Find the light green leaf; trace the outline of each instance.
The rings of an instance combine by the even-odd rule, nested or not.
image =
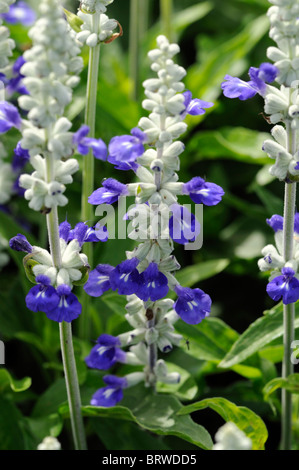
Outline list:
[[[181,334],[189,343],[189,348],[184,349],[187,354],[199,360],[204,360],[213,362],[219,364],[238,338],[239,334],[218,318],[210,317],[197,325],[189,325],[181,321],[177,322],[175,326],[177,332]],[[235,372],[248,378],[259,378],[261,375],[261,371],[253,365],[247,364],[238,365],[232,368]]]
[[[212,277],[226,269],[229,264],[229,259],[218,259],[214,260],[203,262],[197,265],[190,266],[186,268],[182,269],[177,273],[176,277],[179,283],[185,286],[189,287],[203,280],[208,279]]]
[[[280,303],[268,313],[251,324],[247,330],[239,337],[230,350],[219,365],[219,367],[228,368],[240,363],[259,351],[275,339],[283,336],[284,329],[283,326],[283,312],[282,305]],[[299,310],[297,305],[294,328],[299,328]]]
[[[221,159],[230,159],[252,164],[258,164],[263,165],[269,163],[269,159],[266,154],[262,151],[262,147],[263,143],[270,135],[241,127],[226,127],[215,131],[203,131],[194,135],[187,146],[186,152],[191,154],[193,161],[197,161],[214,158]]]
[[[238,406],[226,399],[219,397],[214,398],[209,398],[184,407],[180,410],[178,414],[181,415],[189,414],[196,411],[204,409],[208,407],[212,409],[216,412],[227,422],[232,422],[236,424],[252,441],[253,446],[253,450],[264,450],[264,445],[268,437],[268,431],[262,419],[247,407]]]
[[[82,407],[83,415],[91,417],[102,417],[112,419],[118,419],[135,422],[144,429],[160,435],[171,435],[176,436],[197,446],[204,449],[211,449],[212,445],[212,440],[207,430],[193,421],[190,416],[179,416],[178,412],[182,409],[182,405],[177,398],[170,395],[155,394],[150,390],[145,388],[143,384],[138,386],[125,390],[125,396],[120,406],[109,408],[86,406]],[[60,411],[64,416],[68,416],[68,408],[65,406],[61,406]]]
[[[196,265],[186,267],[182,269],[176,273],[176,278],[180,284],[186,287],[191,287],[197,283],[206,279],[208,279],[216,275],[225,270],[229,263],[229,259],[217,259],[203,262]],[[175,293],[169,290],[168,297],[173,298],[175,297]]]
[[[299,394],[299,374],[292,374],[285,378],[279,377],[275,378],[266,384],[263,390],[265,400],[268,400],[271,394],[275,392],[277,389],[282,388],[294,394]]]
[[[19,380],[14,379],[8,371],[9,370],[2,368],[4,369],[0,369],[0,391],[4,390],[8,387],[15,392],[21,392],[26,390],[30,388],[31,384],[31,378],[29,377]]]

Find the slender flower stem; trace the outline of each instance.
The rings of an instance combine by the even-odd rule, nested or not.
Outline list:
[[[155,390],[156,384],[156,378],[154,370],[157,360],[157,345],[155,341],[154,343],[150,344],[148,350],[148,376],[147,381],[149,386],[153,387]],[[148,319],[147,326],[148,329],[154,328],[156,320],[155,321],[155,316],[154,312],[150,309],[148,309],[146,315]]]
[[[85,434],[81,412],[81,401],[76,366],[73,348],[71,325],[64,322],[60,323],[60,336],[64,371],[68,398],[74,443],[76,450],[86,450]],[[61,254],[59,232],[59,223],[57,206],[55,205],[47,216],[48,239],[49,239],[50,250],[53,261],[53,265],[58,269],[61,265]],[[53,157],[49,152],[46,156],[47,179],[50,181],[53,177],[54,167],[54,161]]]
[[[130,5],[130,25],[129,48],[129,64],[131,83],[132,81],[131,98],[137,102],[138,96],[139,80],[139,37],[140,33],[139,28],[139,20],[140,0],[131,0]]]
[[[143,0],[139,2],[139,26],[140,24],[139,31],[139,36],[141,40],[142,40],[149,27],[149,0]]]
[[[81,412],[81,400],[78,380],[73,345],[71,323],[62,322],[59,326],[60,328],[60,336],[62,356],[64,368],[65,377],[67,392],[73,436],[76,451],[77,450],[87,450],[83,420]]]
[[[86,99],[85,123],[90,129],[89,136],[95,138],[96,108],[99,70],[100,52],[100,44],[95,47],[91,47],[89,51],[89,56],[88,77]],[[82,198],[82,208],[81,221],[91,224],[94,219],[93,207],[88,202],[88,198],[94,190],[94,157],[91,149],[89,154],[84,157],[83,162]],[[88,309],[90,298],[87,294],[84,293],[82,302],[83,312],[79,319],[79,336],[86,340],[89,336],[89,325]],[[82,251],[87,255],[90,267],[93,268],[93,248],[91,243],[86,243]],[[98,21],[96,17],[98,14],[93,14],[93,21]]]
[[[167,37],[171,42],[174,38],[173,37],[172,18],[173,4],[173,0],[160,0],[161,23],[163,34],[167,36]]]
[[[285,189],[284,214],[283,245],[283,252],[285,262],[289,261],[293,256],[294,230],[294,222],[296,199],[296,183],[288,184],[286,182]],[[282,376],[286,378],[293,373],[294,368],[291,359],[291,344],[294,339],[294,326],[295,304],[283,305],[284,337],[284,354],[282,370]],[[282,393],[282,423],[281,450],[290,450],[292,441],[292,394],[283,388]],[[288,151],[295,155],[296,147],[296,133],[290,128],[290,124],[287,122],[288,144]]]

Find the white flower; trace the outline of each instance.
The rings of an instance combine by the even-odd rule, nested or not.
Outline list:
[[[251,439],[246,436],[244,432],[239,429],[233,422],[228,422],[220,428],[219,428],[215,436],[216,443],[213,447],[213,450],[252,450],[252,443]]]
[[[46,437],[45,437],[42,442],[38,445],[37,450],[61,450],[61,445],[59,441],[54,437],[50,436]]]

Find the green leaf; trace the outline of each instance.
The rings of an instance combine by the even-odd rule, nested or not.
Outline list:
[[[52,414],[39,418],[25,418],[28,433],[30,437],[31,446],[32,450],[36,450],[38,444],[42,442],[43,439],[48,436],[56,437],[60,434],[62,430],[63,424],[62,418],[57,414]]]
[[[182,269],[176,273],[176,278],[180,284],[186,287],[190,287],[203,280],[208,279],[216,275],[225,270],[229,263],[229,259],[218,259],[204,262],[191,266]],[[173,298],[176,296],[171,290],[168,295],[169,298]]]
[[[197,325],[189,325],[181,321],[177,322],[175,326],[177,332],[181,334],[187,341],[188,339],[189,347],[184,351],[189,355],[197,359],[209,361],[218,365],[238,338],[239,337],[238,333],[231,328],[220,319],[212,317],[208,317],[204,321]],[[250,364],[244,364],[232,367],[235,372],[245,377],[254,379],[261,377],[261,371]],[[218,341],[220,337],[222,341]]]
[[[176,397],[169,395],[155,394],[150,390],[145,388],[143,384],[124,391],[125,395],[121,405],[110,408],[87,406],[82,407],[83,415],[96,418],[97,417],[122,420],[135,422],[142,428],[159,435],[173,435],[204,449],[211,449],[212,445],[212,440],[207,430],[193,421],[190,416],[179,416],[178,412],[182,409],[182,405]],[[61,413],[68,416],[68,408],[64,406],[59,409]]]
[[[145,430],[141,430],[136,423],[106,418],[92,420],[92,426],[99,438],[104,443],[106,450],[118,450],[116,451],[125,450],[169,450],[169,448],[163,441],[163,437],[159,436],[155,436]]]
[[[218,259],[209,261],[208,261],[182,269],[177,273],[176,277],[179,283],[185,286],[189,287],[203,280],[208,279],[225,270],[229,263],[229,259]]]
[[[187,146],[186,152],[191,155],[194,162],[206,159],[229,159],[251,164],[258,164],[263,165],[269,163],[268,157],[262,150],[263,143],[270,135],[241,127],[226,127],[215,131],[204,131],[196,134],[192,137]]]
[[[283,309],[281,304],[279,304],[268,313],[251,324],[247,330],[239,337],[230,350],[219,365],[218,367],[229,368],[244,361],[246,359],[259,351],[273,340],[282,336],[284,331],[283,324]],[[299,312],[298,305],[296,305],[295,328],[299,328]]]
[[[31,378],[29,377],[19,380],[14,379],[8,371],[7,369],[1,368],[0,371],[0,391],[4,390],[8,387],[15,392],[22,392],[30,388],[31,384]]]
[[[25,450],[25,444],[22,429],[23,422],[23,418],[21,414],[13,402],[1,396],[0,397],[0,450]]]
[[[175,32],[180,33],[185,30],[188,26],[201,19],[205,16],[212,10],[213,6],[210,2],[201,2],[194,5],[190,7],[185,9],[174,15],[172,22],[172,26]]]
[[[127,303],[126,297],[120,295],[114,292],[110,292],[101,297],[101,299],[112,311],[113,312],[117,313],[123,317],[124,315],[125,310],[125,306]]]
[[[240,430],[241,430],[252,440],[253,450],[264,450],[264,445],[268,437],[268,431],[262,419],[247,407],[238,406],[226,399],[219,397],[215,398],[209,398],[184,407],[180,410],[178,414],[181,415],[189,414],[196,411],[204,409],[208,407],[212,409],[216,412],[227,422],[232,422],[236,424]]]
[[[263,389],[264,397],[266,401],[268,400],[270,395],[280,388],[286,389],[288,391],[294,394],[299,394],[299,375],[298,373],[296,374],[292,374],[290,375],[286,378],[278,377],[273,379],[269,382],[267,383]]]
[[[234,75],[243,73],[247,67],[247,61],[243,60],[247,58],[248,54],[256,45],[269,29],[269,24],[267,16],[263,15],[247,24],[246,28],[242,28],[241,32],[225,42],[214,48],[211,53],[207,56],[202,64],[195,64],[189,68],[186,80],[186,88],[192,91],[195,96],[199,96],[203,99],[212,101],[216,99],[222,91],[220,85],[226,74]]]

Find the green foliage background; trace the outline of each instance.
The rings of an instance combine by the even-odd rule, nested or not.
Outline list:
[[[282,214],[283,184],[272,180],[267,171],[270,161],[260,148],[270,128],[263,116],[263,102],[259,96],[245,102],[223,98],[220,85],[226,74],[236,75],[247,80],[247,69],[266,61],[266,49],[270,44],[266,14],[269,3],[265,0],[212,0],[201,2],[191,0],[178,0],[174,3],[173,30],[174,38],[182,48],[177,61],[187,69],[186,88],[192,91],[193,96],[216,103],[202,118],[188,118],[189,130],[183,137],[187,149],[181,159],[180,181],[187,181],[197,174],[222,186],[226,193],[220,205],[204,208],[204,244],[200,251],[184,251],[181,246],[176,246],[176,255],[183,268],[178,276],[183,284],[200,288],[211,295],[213,302],[211,317],[195,327],[178,322],[177,329],[187,341],[166,357],[171,367],[182,372],[182,383],[177,387],[161,386],[157,397],[139,386],[126,393],[124,402],[113,410],[97,409],[88,406],[92,393],[102,385],[101,372],[87,371],[84,360],[94,340],[103,332],[115,335],[126,330],[124,299],[110,292],[92,302],[89,314],[92,324],[90,341],[79,340],[75,322],[75,347],[90,449],[182,449],[211,448],[213,435],[224,420],[232,420],[253,439],[255,449],[262,448],[266,440],[266,450],[278,449],[279,440],[279,395],[264,396],[264,386],[279,375],[282,356],[282,311],[265,295],[267,277],[259,273],[257,263],[262,247],[272,242],[272,232],[265,222],[273,213]],[[0,274],[0,336],[6,347],[6,364],[0,370],[0,449],[33,449],[47,435],[59,436],[64,449],[71,448],[65,388],[60,361],[58,328],[41,313],[35,314],[26,309],[24,298],[31,284],[24,278],[21,254],[10,251],[11,262]],[[115,135],[128,134],[142,115],[142,81],[150,75],[147,51],[155,46],[155,36],[164,32],[159,17],[159,0],[150,0],[148,24],[139,43],[139,96],[136,103],[130,99],[131,82],[129,76],[129,0],[116,0],[109,9],[109,16],[116,18],[123,26],[124,34],[122,38],[102,47],[99,87],[96,136],[107,142]],[[29,210],[26,202],[16,197],[9,204],[9,213],[0,212],[0,233],[8,239],[21,231],[34,244],[47,245],[44,219],[41,215]],[[117,264],[124,259],[125,251],[133,247],[131,240],[111,240],[95,247],[95,263]],[[83,121],[88,55],[84,49],[85,68],[68,114],[76,130]],[[70,204],[60,211],[61,222],[67,216],[72,225],[80,220],[81,177],[79,172],[67,192]],[[96,161],[96,186],[100,186],[102,179],[112,176],[124,182],[132,181],[135,175],[115,170],[111,164]],[[26,29],[18,25],[10,28],[20,51],[29,43]],[[4,139],[11,156],[19,136],[12,131]],[[65,2],[65,6],[75,12],[77,2]],[[121,374],[127,369],[123,365],[112,372]],[[295,416],[295,432],[299,431]]]

